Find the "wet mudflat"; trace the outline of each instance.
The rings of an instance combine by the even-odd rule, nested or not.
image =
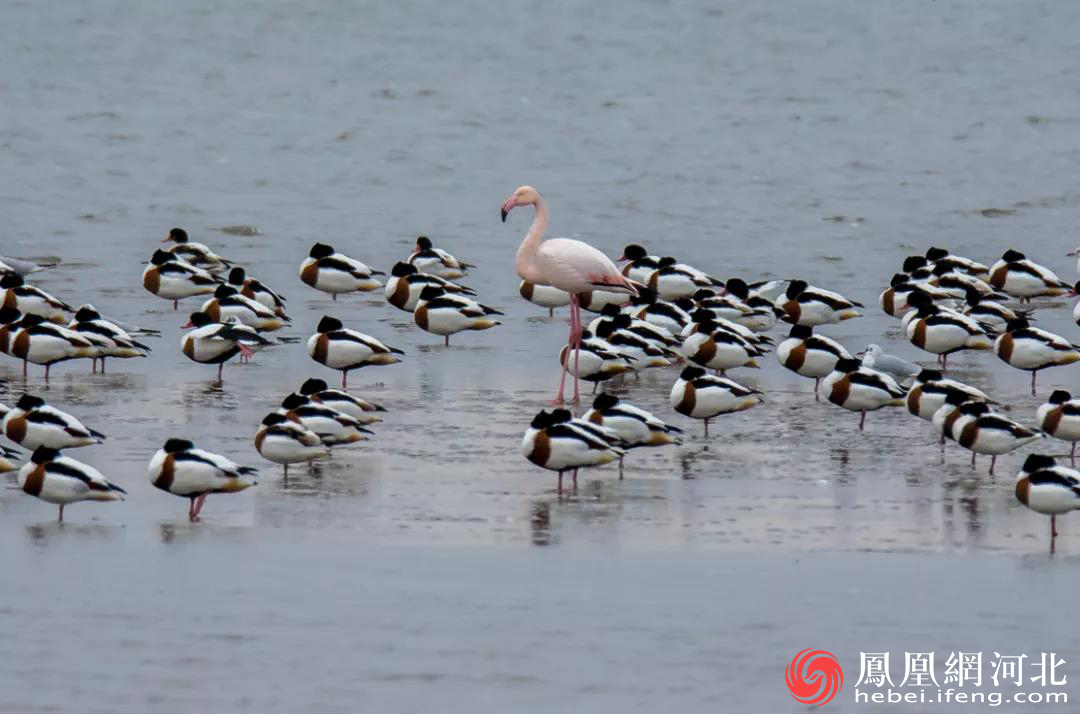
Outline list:
[[[497,204],[520,182],[534,183],[551,201],[554,234],[579,236],[614,255],[631,240],[681,257],[721,277],[801,277],[869,304],[867,316],[827,331],[852,349],[871,343],[925,362],[874,303],[904,256],[936,244],[987,262],[1014,246],[1071,278],[1080,203],[1074,184],[1080,102],[1070,83],[1077,9],[1071,3],[854,6],[847,3],[588,7],[546,13],[470,4],[401,3],[361,9],[254,3],[156,8],[115,1],[88,7],[13,3],[0,33],[2,253],[63,258],[38,284],[71,302],[164,330],[151,355],[91,376],[83,362],[58,366],[47,386],[38,367],[24,384],[15,361],[0,362],[0,401],[35,391],[110,436],[106,444],[73,452],[131,492],[125,504],[74,504],[58,527],[53,508],[7,488],[0,499],[0,711],[355,711],[358,701],[377,711],[580,710],[787,710],[782,666],[806,646],[834,651],[854,685],[860,650],[1055,652],[1080,662],[1076,635],[1055,623],[1079,584],[1080,526],[1064,518],[1056,556],[1046,554],[1047,521],[1016,504],[1011,481],[1027,450],[1002,458],[995,479],[902,410],[874,413],[860,435],[856,416],[813,400],[810,385],[772,362],[731,376],[766,390],[766,404],[718,422],[710,440],[666,405],[674,371],[653,371],[615,391],[688,430],[686,445],[631,455],[622,482],[613,468],[584,472],[578,490],[557,495],[553,478],[519,456],[521,430],[553,392],[566,324],[518,298],[512,258],[527,218],[498,223]],[[259,459],[250,442],[260,418],[307,376],[337,377],[309,360],[301,344],[280,345],[226,370],[224,385],[179,353],[180,326],[198,300],[172,307],[139,287],[140,263],[176,224],[288,296],[293,325],[283,335],[306,338],[324,313],[407,350],[404,364],[354,373],[353,391],[389,407],[373,441],[289,476]],[[464,281],[508,315],[499,329],[456,337],[448,350],[375,294],[332,302],[298,282],[296,267],[316,239],[386,270],[423,233],[479,267]],[[150,487],[145,463],[169,435],[265,468],[255,490],[208,500],[201,524],[187,523],[185,502]],[[1013,405],[1012,416],[1030,422],[1036,406],[1022,375],[986,354],[958,357],[954,375]],[[1037,312],[1042,328],[1077,337],[1065,302]],[[1076,367],[1042,374],[1039,395],[1080,385]],[[844,694],[830,708],[858,709]]]

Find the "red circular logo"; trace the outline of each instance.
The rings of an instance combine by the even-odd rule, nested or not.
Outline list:
[[[797,654],[785,670],[785,680],[793,697],[802,703],[820,706],[831,700],[842,687],[843,673],[839,663],[831,653],[821,650],[806,649]]]

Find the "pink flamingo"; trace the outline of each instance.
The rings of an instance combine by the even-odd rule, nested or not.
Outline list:
[[[531,283],[552,286],[570,293],[570,334],[568,344],[574,348],[574,404],[579,401],[578,365],[582,331],[579,294],[599,288],[636,295],[635,283],[621,274],[613,262],[599,250],[581,241],[564,238],[543,239],[549,220],[548,206],[538,192],[530,186],[521,186],[501,206],[501,215],[504,223],[511,210],[518,206],[531,205],[535,207],[534,219],[517,252],[516,271],[521,278]],[[568,365],[563,365],[558,392],[552,404],[563,404],[564,385]]]

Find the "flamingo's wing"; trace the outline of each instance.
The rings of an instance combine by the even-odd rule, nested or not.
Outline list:
[[[565,238],[553,238],[542,243],[536,253],[534,258],[536,266],[545,279],[547,284],[566,291],[576,293],[584,292],[601,287],[617,290],[627,291],[632,290],[632,285],[619,271],[611,260],[599,250],[581,241]]]

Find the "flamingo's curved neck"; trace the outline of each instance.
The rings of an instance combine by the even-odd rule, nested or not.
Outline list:
[[[546,201],[539,195],[536,200],[534,218],[528,231],[517,252],[516,261],[516,269],[519,276],[531,282],[536,282],[536,277],[532,275],[533,269],[533,258],[540,246],[549,223],[549,213]]]

